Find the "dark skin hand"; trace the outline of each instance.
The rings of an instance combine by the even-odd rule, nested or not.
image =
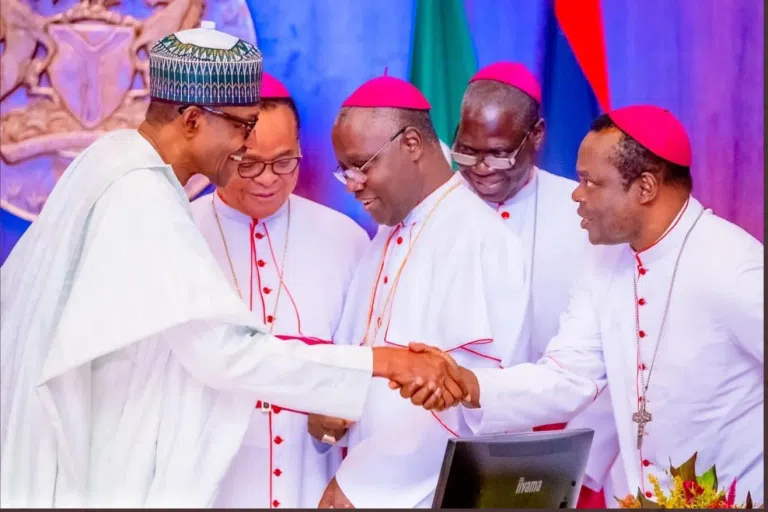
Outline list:
[[[420,390],[423,386],[430,391],[433,408],[439,410],[456,405],[468,394],[468,390],[463,388],[460,368],[450,356],[438,351],[417,350],[389,347],[374,347],[374,376],[386,378],[399,386],[417,386]]]
[[[439,351],[413,350],[391,347],[374,347],[373,376],[390,379],[390,386],[395,385],[394,389],[404,386],[421,390],[421,394],[428,394],[430,409],[441,410],[458,404],[468,391],[461,387],[461,370],[450,356]],[[309,415],[308,428],[309,434],[321,442],[325,434],[337,440],[341,439],[352,422],[344,419],[320,415]]]
[[[396,382],[390,380],[389,387],[394,390],[399,389],[402,397],[410,400],[414,405],[422,407],[427,410],[442,410],[455,404],[442,407],[438,398],[430,387],[417,382],[413,382],[402,386]],[[459,373],[459,386],[463,389],[462,401],[465,407],[476,408],[480,406],[480,389],[478,380],[473,372],[463,367],[458,367]],[[410,343],[409,350],[416,353],[429,353],[450,359],[448,354],[435,347],[420,343]]]
[[[449,355],[425,345],[418,344],[408,349],[391,347],[373,347],[373,376],[390,379],[390,385],[393,389],[402,388],[421,390],[422,394],[428,395],[429,404],[432,409],[439,410],[458,404],[462,398],[468,395],[469,391],[463,388],[463,381],[460,368]],[[327,487],[319,503],[318,508],[355,508],[345,495],[334,478]],[[318,432],[321,439],[323,434]]]
[[[319,441],[323,440],[324,435],[330,436],[337,440],[341,439],[345,434],[352,422],[343,419],[320,415],[310,414],[308,418],[308,430],[310,434]]]
[[[340,488],[335,478],[331,480],[331,481],[325,491],[318,505],[318,508],[346,508],[348,509],[355,508]]]

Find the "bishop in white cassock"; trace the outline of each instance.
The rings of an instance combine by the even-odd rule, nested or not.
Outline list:
[[[63,174],[38,218],[20,240],[1,269],[0,286],[0,505],[7,507],[211,507],[223,476],[240,446],[258,398],[301,410],[355,419],[360,415],[372,374],[407,381],[419,378],[439,384],[446,405],[463,393],[455,387],[456,372],[444,358],[408,358],[398,350],[375,348],[316,346],[276,339],[240,300],[216,262],[191,217],[183,185],[193,173],[203,172],[216,184],[225,186],[232,171],[227,160],[241,155],[243,145],[256,120],[262,54],[251,44],[206,27],[173,34],[157,42],[150,52],[152,102],[140,129],[113,131],[84,150]],[[195,74],[201,67],[213,73]]]
[[[764,405],[763,245],[741,229],[713,214],[691,196],[690,143],[682,125],[667,111],[650,105],[621,108],[597,120],[580,147],[577,167],[581,182],[574,195],[592,244],[606,244],[591,255],[575,288],[558,332],[538,364],[525,364],[502,370],[465,371],[475,409],[464,409],[466,424],[474,434],[524,429],[543,422],[566,421],[589,404],[606,384],[611,385],[613,410],[629,487],[651,497],[649,474],[657,477],[665,489],[669,484],[668,465],[680,465],[696,452],[699,474],[716,464],[718,479],[724,487],[737,479],[737,501],[743,502],[749,491],[757,504],[764,501],[764,447],[762,441]],[[406,397],[414,390],[401,390]]]
[[[459,363],[474,368],[493,368],[528,360],[527,286],[525,262],[520,243],[493,212],[465,186],[458,174],[452,175],[429,119],[429,103],[413,85],[386,75],[363,84],[345,102],[333,130],[333,144],[341,166],[338,173],[381,226],[355,274],[334,341],[340,344],[375,346],[405,346],[414,339],[435,341]],[[360,420],[349,428],[349,450],[325,498],[340,490],[346,501],[324,500],[321,505],[343,506],[345,501],[358,508],[382,507],[389,508],[430,507],[448,439],[455,434],[434,415],[403,400],[382,381],[370,389],[367,405]]]
[[[470,80],[464,95],[452,156],[463,176],[473,190],[495,210],[508,228],[520,238],[530,275],[531,344],[529,354],[531,363],[541,357],[550,339],[556,334],[560,316],[566,310],[570,289],[582,266],[590,245],[586,233],[579,227],[579,219],[571,195],[577,184],[573,181],[550,173],[535,166],[536,158],[544,139],[545,125],[540,115],[541,89],[534,75],[520,63],[498,62],[480,69]],[[625,478],[618,457],[618,440],[614,425],[609,393],[607,387],[593,404],[569,423],[570,428],[588,427],[595,430],[585,481],[587,488],[582,491],[578,508],[602,508],[606,504],[601,495],[588,489],[599,491],[606,485],[605,500],[611,505],[613,496],[626,494],[623,484]],[[535,430],[562,428],[564,424],[538,426]]]
[[[227,186],[194,201],[191,206],[192,215],[221,268],[241,297],[274,335],[297,338],[307,344],[330,343],[339,323],[346,294],[355,266],[370,240],[364,230],[349,218],[324,206],[293,194],[300,172],[299,119],[296,107],[287,90],[277,79],[263,72],[259,121],[246,143],[248,147],[236,174]],[[242,444],[221,485],[215,506],[242,508],[315,508],[341,460],[341,448],[315,442],[307,432],[307,412],[260,400],[255,405]]]

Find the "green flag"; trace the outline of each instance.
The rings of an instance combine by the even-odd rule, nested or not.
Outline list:
[[[477,63],[474,47],[465,13],[463,0],[417,0],[410,72],[410,82],[420,89],[432,106],[431,115],[436,131],[446,151],[451,143],[460,117],[460,105],[464,91],[469,80],[476,71]]]

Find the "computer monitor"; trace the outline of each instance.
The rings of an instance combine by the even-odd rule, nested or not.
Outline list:
[[[574,508],[578,498],[594,433],[592,429],[574,429],[570,430],[498,435],[449,440],[433,502],[433,508]]]

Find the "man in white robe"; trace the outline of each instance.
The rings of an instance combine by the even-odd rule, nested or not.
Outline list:
[[[581,268],[590,245],[585,232],[580,228],[575,204],[570,197],[577,183],[536,167],[535,163],[545,135],[545,124],[540,114],[541,90],[537,80],[521,63],[499,62],[480,69],[470,80],[464,95],[452,156],[464,178],[474,191],[495,210],[505,224],[522,242],[531,284],[530,298],[531,332],[530,362],[538,360],[543,354],[550,339],[556,334],[560,315],[566,310],[570,289]],[[613,503],[612,496],[626,494],[626,489],[615,488],[614,481],[621,484],[625,479],[618,455],[618,444],[607,387],[592,405],[568,424],[572,428],[594,428],[595,434],[578,508],[601,508]],[[564,424],[538,426],[535,430],[563,429]],[[606,483],[605,498],[599,492]]]
[[[246,142],[248,149],[228,185],[196,200],[191,205],[192,215],[221,268],[241,297],[274,335],[297,338],[307,344],[330,343],[339,323],[347,290],[359,258],[370,242],[367,233],[351,219],[329,208],[293,194],[300,173],[299,114],[287,89],[275,77],[263,72],[259,121]],[[307,412],[260,400],[255,405],[243,442],[223,481],[215,504],[215,508],[314,508],[341,461],[341,448],[317,442],[307,433]]]
[[[715,465],[721,486],[728,487],[735,479],[737,502],[744,502],[749,491],[755,503],[764,503],[764,446],[762,442],[764,403],[764,346],[763,245],[743,230],[708,211],[691,195],[691,145],[683,126],[665,109],[644,105],[621,108],[597,119],[580,147],[577,164],[580,183],[573,195],[591,242],[602,245],[590,257],[575,288],[558,333],[539,362],[500,370],[463,371],[470,391],[468,408],[462,408],[464,424],[475,434],[524,429],[543,422],[567,421],[589,404],[606,384],[610,385],[615,420],[629,488],[651,498],[650,474],[658,478],[664,490],[670,487],[669,465],[679,466],[697,452],[698,475]],[[400,393],[429,408],[428,389],[406,388]],[[449,422],[457,417],[446,411],[441,417]]]
[[[406,346],[410,340],[439,340],[443,349],[464,366],[494,368],[528,360],[527,287],[525,264],[520,243],[491,210],[465,186],[458,174],[453,174],[440,146],[429,117],[429,103],[413,85],[386,75],[363,84],[345,102],[333,128],[334,149],[340,164],[337,173],[381,227],[353,277],[335,343],[370,346]],[[365,411],[348,432],[349,451],[321,502],[321,507],[394,508],[431,507],[448,438],[455,435],[432,413],[412,406],[383,382],[371,385]]]
[[[449,375],[457,372],[446,359],[412,359],[395,349],[312,346],[275,339],[234,292],[192,220],[183,184],[195,173],[203,173],[218,185],[226,185],[233,170],[226,162],[242,155],[243,142],[256,123],[262,56],[256,47],[209,27],[175,33],[157,42],[150,53],[152,103],[139,130],[119,130],[104,136],[79,155],[58,182],[36,222],[26,232],[3,265],[0,282],[0,504],[5,507],[200,507],[213,505],[219,483],[239,447],[258,398],[302,410],[354,419],[360,415],[372,376],[391,375],[403,383],[417,378],[437,385],[444,405],[463,394]]]

